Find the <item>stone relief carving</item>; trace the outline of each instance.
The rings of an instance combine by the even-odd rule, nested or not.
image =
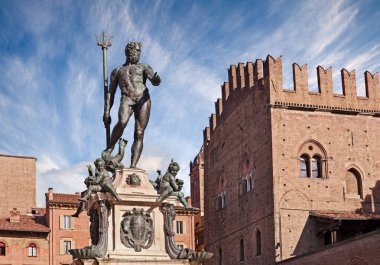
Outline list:
[[[144,209],[139,209],[133,208],[133,211],[127,211],[123,216],[124,218],[121,223],[120,230],[121,241],[125,246],[129,248],[134,248],[135,252],[140,252],[144,249],[148,249],[152,245],[154,237],[154,229],[153,220],[148,212],[144,213]]]
[[[136,187],[141,185],[141,180],[139,176],[135,173],[131,173],[133,174],[128,175],[126,180],[127,184],[133,187]]]

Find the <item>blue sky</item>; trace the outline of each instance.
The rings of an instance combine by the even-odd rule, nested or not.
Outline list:
[[[315,68],[319,65],[333,68],[335,91],[340,92],[340,69],[356,70],[359,95],[364,93],[363,72],[368,69],[371,73],[379,72],[380,56],[380,2],[373,0],[353,1],[331,0],[305,1],[199,1],[175,0],[151,1],[4,1],[0,1],[0,70],[1,74],[0,93],[0,154],[37,156],[37,198],[39,206],[43,206],[43,195],[50,186],[57,192],[75,192],[85,189],[83,182],[87,172],[85,165],[97,158],[105,147],[105,131],[102,122],[103,109],[102,58],[101,50],[96,44],[95,34],[100,34],[104,30],[113,37],[108,56],[109,71],[125,62],[124,47],[128,41],[139,41],[143,42],[141,62],[150,64],[161,76],[162,82],[158,88],[149,85],[152,101],[152,114],[145,135],[144,150],[138,166],[147,170],[151,177],[155,177],[155,170],[161,168],[164,172],[172,157],[182,165],[178,176],[185,180],[186,193],[189,194],[189,162],[198,152],[203,142],[202,131],[208,124],[208,118],[214,110],[214,102],[221,96],[220,86],[227,78],[226,69],[232,64],[266,58],[267,54],[283,57],[284,87],[292,87],[291,63],[308,64],[310,87],[315,87],[317,82]],[[133,118],[123,135],[129,141],[124,164],[128,166],[134,126]],[[112,110],[113,124],[117,119],[117,112],[120,92]]]

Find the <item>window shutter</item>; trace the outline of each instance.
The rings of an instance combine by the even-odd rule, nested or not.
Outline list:
[[[75,241],[72,240],[71,243],[71,249],[75,249]]]
[[[60,252],[61,256],[63,254],[65,254],[64,251],[64,240],[61,239],[60,242]]]
[[[70,223],[71,227],[70,227],[73,231],[74,227],[74,222],[75,218],[72,218],[70,215]]]
[[[60,229],[64,229],[64,217],[65,216],[61,215],[59,217],[59,225]]]
[[[186,234],[186,227],[187,221],[182,221],[183,234]]]

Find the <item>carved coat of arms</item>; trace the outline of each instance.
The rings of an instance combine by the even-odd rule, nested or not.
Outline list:
[[[154,231],[153,220],[148,212],[144,212],[143,208],[139,210],[134,207],[132,211],[128,211],[123,214],[123,219],[121,225],[120,231],[121,241],[125,246],[129,248],[133,248],[137,252],[141,252],[142,249],[148,249],[152,245],[154,237]]]

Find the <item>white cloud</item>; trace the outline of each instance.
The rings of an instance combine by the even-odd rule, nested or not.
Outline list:
[[[70,166],[55,168],[53,168],[38,175],[37,180],[37,203],[39,207],[44,206],[44,193],[47,192],[48,188],[53,188],[54,192],[61,193],[72,193],[81,191],[86,189],[84,181],[88,174],[87,172],[86,165],[91,164],[93,162],[84,161]],[[47,165],[46,169],[50,166],[56,166],[52,161],[51,165]]]
[[[60,167],[60,166],[57,162],[57,158],[51,158],[45,155],[40,155],[37,161],[37,170],[38,174],[44,174],[50,171],[54,170],[58,170]]]

